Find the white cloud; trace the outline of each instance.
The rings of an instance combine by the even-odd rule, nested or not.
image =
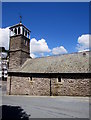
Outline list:
[[[47,55],[45,56],[50,56],[50,54],[58,55],[59,54],[67,53],[67,50],[62,46],[54,48],[52,50],[49,48],[47,43],[45,39],[36,40],[35,38],[32,38],[30,42],[30,56],[33,58],[44,56]],[[9,27],[5,28],[0,28],[0,47],[6,47],[4,48],[8,50],[9,48]]]
[[[36,58],[37,56],[35,54],[31,53],[30,55],[32,58]]]
[[[55,55],[64,54],[62,53],[67,53],[67,50],[62,46],[58,47],[52,49],[52,53]]]
[[[78,36],[78,43],[76,48],[79,52],[82,51],[86,51],[90,49],[91,47],[91,42],[90,44],[91,40],[91,35],[87,34],[83,35],[82,34],[79,38]]]
[[[32,38],[30,42],[30,53],[43,53],[47,52],[47,53],[51,51],[48,47],[47,43],[46,43],[45,39],[38,40],[38,41],[34,38]]]
[[[35,57],[37,57],[34,55],[38,54],[36,55],[38,56],[42,57],[40,56],[45,56],[45,53],[50,53],[49,54],[51,53],[55,55],[66,53],[67,53],[67,50],[62,46],[51,49],[53,50],[49,49],[49,48],[45,40],[46,39],[37,40],[34,38],[32,38],[30,42],[30,56],[34,58]],[[49,56],[48,54],[46,55]]]
[[[9,48],[9,27],[5,28],[0,28],[0,47],[6,47],[4,48],[8,50]]]

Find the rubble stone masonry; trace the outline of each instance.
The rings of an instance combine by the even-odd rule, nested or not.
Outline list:
[[[90,96],[91,90],[91,86],[90,88],[91,82],[91,80],[89,79],[74,79],[62,78],[61,82],[58,82],[58,78],[32,78],[32,81],[30,77],[21,77],[11,76],[13,77],[8,77],[7,84],[7,94],[18,95],[26,95],[43,96],[50,96],[50,88],[51,90],[51,95],[56,96]],[[50,79],[51,81],[51,88],[50,85]]]
[[[9,60],[9,69],[15,69],[23,64],[27,59],[28,58],[30,57],[29,50],[29,39],[21,35],[17,36],[14,36],[10,38],[10,45]],[[27,40],[27,44],[25,43]]]

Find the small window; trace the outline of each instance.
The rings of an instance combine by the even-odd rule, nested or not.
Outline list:
[[[24,43],[25,45],[25,41],[24,39]]]
[[[26,44],[27,47],[27,40],[25,44]]]
[[[32,77],[30,77],[30,81],[32,81]]]
[[[32,82],[33,81],[31,76],[30,78],[29,76],[29,82]]]
[[[84,51],[83,56],[86,56],[86,53]]]
[[[58,82],[61,82],[61,77],[59,75],[58,80]]]
[[[27,46],[28,45],[28,41],[26,40],[24,40],[24,45]]]

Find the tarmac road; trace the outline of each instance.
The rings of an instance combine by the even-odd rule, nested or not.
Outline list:
[[[5,105],[15,106],[19,106],[23,109],[24,109],[25,112],[30,115],[30,118],[89,118],[89,98],[87,97],[71,97],[67,96],[63,97],[64,96],[52,97],[40,97],[24,96],[8,96],[4,95],[2,98],[2,104]]]

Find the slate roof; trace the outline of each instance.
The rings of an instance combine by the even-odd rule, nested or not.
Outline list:
[[[90,68],[89,62],[90,56],[89,54],[91,51],[86,51],[88,52],[81,52],[77,53],[67,54],[56,56],[52,56],[39,58],[27,59],[27,60],[22,66],[22,67],[16,70],[13,70],[13,72],[17,72],[32,73],[88,73]]]

